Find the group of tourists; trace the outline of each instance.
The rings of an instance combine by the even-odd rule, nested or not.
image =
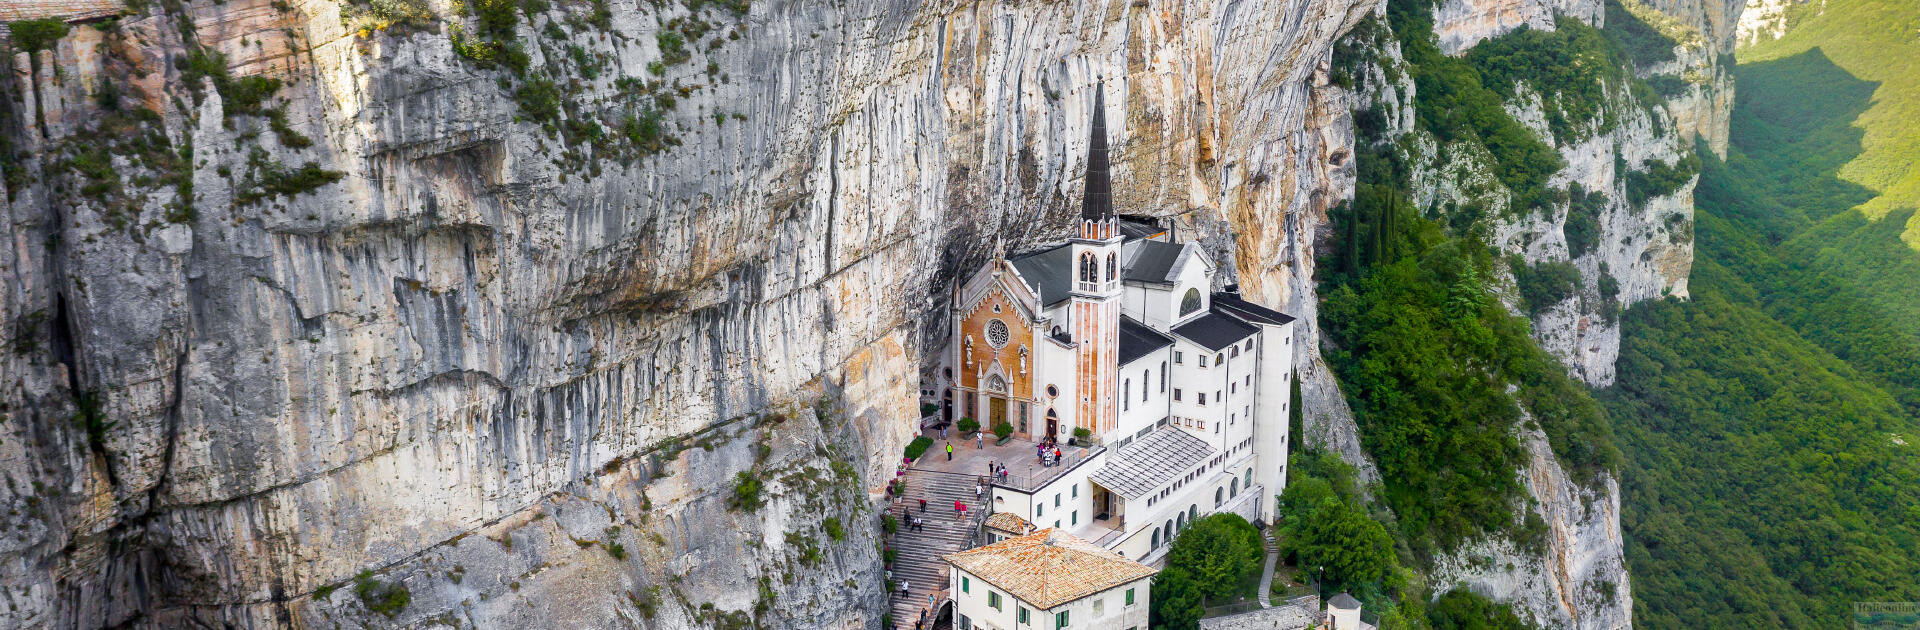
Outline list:
[[[1049,467],[1059,464],[1062,458],[1062,453],[1057,444],[1052,438],[1048,438],[1036,446],[1036,458],[1042,467]]]

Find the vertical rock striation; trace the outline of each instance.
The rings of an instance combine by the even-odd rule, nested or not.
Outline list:
[[[1325,80],[1330,42],[1373,7],[1359,0],[1022,3],[534,3],[502,27],[494,3],[162,0],[114,22],[78,27],[47,50],[15,54],[0,118],[8,166],[0,360],[0,465],[10,506],[0,553],[0,625],[30,627],[226,625],[257,628],[379,624],[471,626],[875,628],[883,604],[872,504],[918,412],[918,382],[953,271],[992,252],[1053,236],[1071,213],[1094,83],[1106,80],[1115,135],[1116,200],[1126,211],[1167,217],[1232,257],[1242,285],[1262,302],[1311,312],[1311,248],[1299,235],[1352,185],[1345,95]],[[524,70],[486,42],[519,42]]]

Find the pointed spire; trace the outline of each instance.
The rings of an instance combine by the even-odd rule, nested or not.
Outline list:
[[[1111,201],[1108,146],[1104,109],[1104,80],[1097,85],[1091,128],[1082,213],[1083,219],[1094,220],[1111,218],[1114,214]]]

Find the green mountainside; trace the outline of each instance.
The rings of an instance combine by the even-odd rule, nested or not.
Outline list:
[[[1696,197],[1696,252],[1691,301],[1644,304],[1625,314],[1617,385],[1600,393],[1624,455],[1623,521],[1635,594],[1635,623],[1644,627],[1783,628],[1835,627],[1849,622],[1853,602],[1920,601],[1920,373],[1920,261],[1909,226],[1920,189],[1920,47],[1920,9],[1903,0],[1830,0],[1820,15],[1800,16],[1786,37],[1741,53],[1728,159],[1706,159]]]
[[[1326,357],[1354,411],[1363,447],[1379,466],[1384,480],[1367,512],[1392,534],[1396,556],[1384,579],[1342,580],[1393,627],[1448,627],[1490,604],[1466,592],[1436,593],[1420,574],[1436,554],[1486,535],[1536,545],[1542,525],[1522,517],[1512,430],[1524,412],[1540,424],[1560,461],[1578,476],[1611,469],[1620,481],[1636,627],[1809,628],[1847,625],[1855,602],[1920,601],[1920,250],[1920,80],[1920,6],[1909,0],[1827,0],[1796,11],[1787,36],[1740,53],[1729,155],[1722,161],[1703,148],[1658,183],[1667,187],[1698,174],[1692,299],[1643,303],[1623,313],[1617,384],[1590,396],[1528,337],[1527,322],[1500,308],[1487,284],[1503,265],[1513,270],[1523,304],[1556,302],[1550,269],[1515,266],[1482,243],[1484,213],[1472,208],[1416,208],[1410,201],[1405,147],[1384,141],[1378,111],[1356,111],[1359,179],[1354,202],[1329,214],[1339,245],[1321,264]],[[1525,30],[1485,42],[1458,58],[1438,54],[1425,0],[1392,0],[1385,19],[1363,24],[1335,54],[1335,81],[1354,81],[1385,37],[1399,42],[1416,89],[1415,127],[1436,140],[1480,146],[1518,214],[1570,199],[1579,208],[1584,191],[1548,187],[1559,156],[1501,108],[1516,82],[1548,88],[1548,128],[1558,140],[1613,124],[1590,86],[1626,80],[1641,105],[1660,103],[1661,79],[1633,80],[1618,70],[1671,56],[1672,41],[1610,2],[1608,28],[1595,30],[1564,19],[1552,33]],[[1301,458],[1284,504],[1292,518],[1312,521],[1313,506],[1362,505],[1337,466],[1310,452]]]

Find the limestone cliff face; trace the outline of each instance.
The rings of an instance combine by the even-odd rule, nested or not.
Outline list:
[[[1747,0],[1745,7],[1738,16],[1735,39],[1737,45],[1744,45],[1777,39],[1785,33],[1788,25],[1788,10],[1796,5],[1803,4],[1809,0]],[[1820,6],[1824,7],[1824,0],[1815,0],[1820,2]]]
[[[918,385],[953,271],[1008,246],[1052,236],[1072,213],[1094,84],[1104,78],[1115,135],[1117,198],[1126,211],[1166,216],[1218,247],[1250,294],[1285,309],[1311,305],[1307,247],[1297,235],[1351,187],[1345,100],[1324,78],[1330,42],[1373,7],[1358,1],[964,3],[737,3],[535,2],[507,23],[464,13],[513,3],[165,0],[107,25],[77,27],[48,50],[15,55],[4,98],[9,247],[2,248],[0,462],[9,512],[0,544],[0,627],[445,626],[876,628],[883,601],[873,507],[917,415]]]

